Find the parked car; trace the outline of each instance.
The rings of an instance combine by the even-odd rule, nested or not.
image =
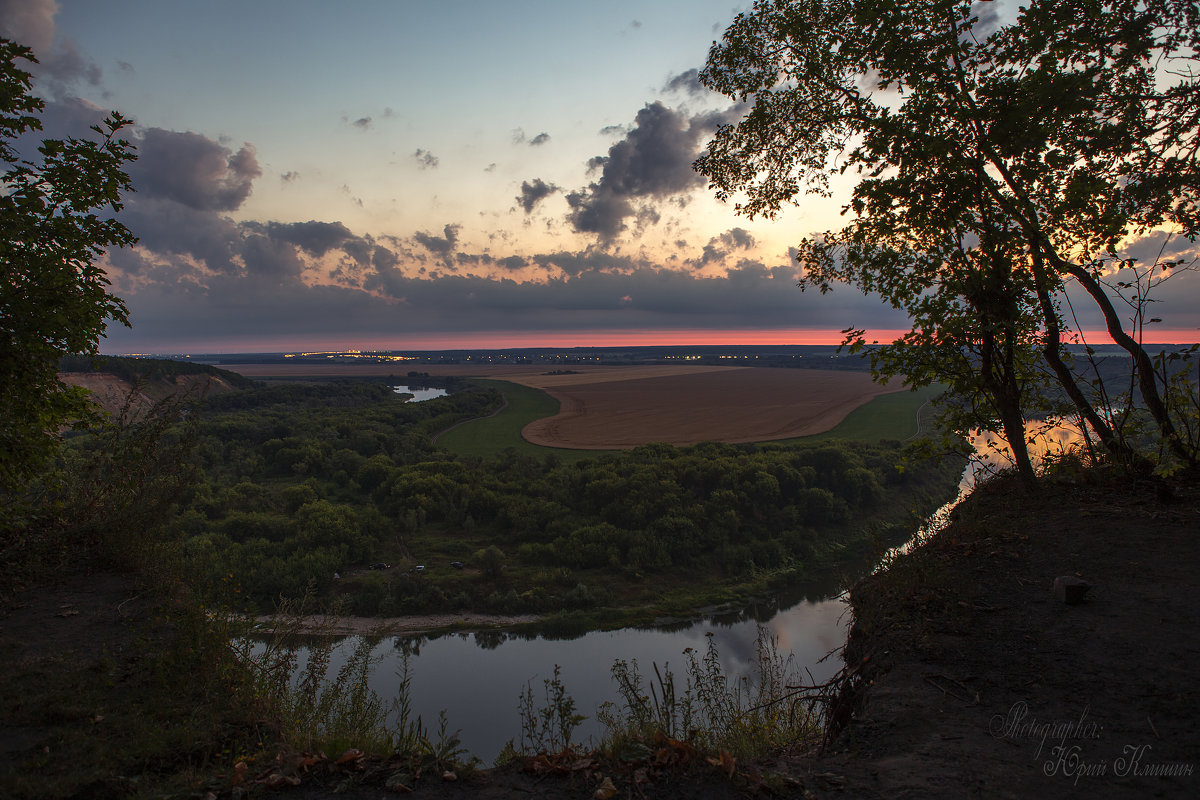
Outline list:
[[[450,562],[450,566],[456,569],[460,570],[464,569],[464,563],[460,561],[454,561]]]
[[[372,570],[383,570],[390,569],[390,565],[382,562],[371,563],[370,568]]]

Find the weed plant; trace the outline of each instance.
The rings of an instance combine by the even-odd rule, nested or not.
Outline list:
[[[382,658],[377,652],[379,636],[358,636],[343,654],[344,661],[332,675],[330,669],[341,640],[305,623],[313,618],[305,613],[313,601],[309,594],[299,602],[283,602],[274,617],[276,627],[271,637],[262,643],[246,635],[232,640],[240,660],[254,677],[258,693],[274,719],[278,720],[282,743],[290,751],[334,755],[352,750],[407,759],[414,775],[427,768],[441,772],[473,766],[475,760],[463,749],[457,730],[451,730],[444,711],[440,713],[437,728],[433,732],[412,712],[409,652],[402,650],[397,694],[390,704],[369,686],[369,677]],[[324,616],[334,617],[340,609],[330,609]]]
[[[521,755],[533,755],[541,753],[561,753],[571,748],[573,731],[587,718],[578,713],[574,699],[567,693],[560,676],[560,666],[555,664],[552,678],[544,680],[544,705],[538,706],[535,701],[532,685],[527,685],[520,696],[518,706],[521,724],[521,741],[519,751]]]
[[[654,678],[644,681],[635,661],[616,660],[611,670],[621,699],[619,703],[608,702],[602,705],[596,716],[605,729],[601,748],[619,757],[639,752],[648,743],[666,738],[688,742],[703,752],[726,752],[739,759],[762,757],[785,748],[816,742],[820,737],[819,719],[799,688],[799,677],[790,654],[780,653],[777,640],[760,626],[756,642],[756,656],[753,674],[734,678],[724,671],[715,642],[710,638],[703,657],[691,648],[686,652],[686,677],[683,692],[678,692],[675,674],[666,666],[653,665]]]

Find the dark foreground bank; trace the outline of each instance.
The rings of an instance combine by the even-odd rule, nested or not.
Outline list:
[[[1014,484],[1003,480],[982,488],[956,511],[953,526],[886,572],[865,580],[853,593],[856,621],[846,653],[848,662],[863,666],[854,718],[821,761],[822,771],[838,775],[840,797],[1200,797],[1200,696],[1195,678],[1200,649],[1195,620],[1200,619],[1200,488],[1194,478],[1169,483],[1097,478],[1048,483],[1034,495],[1022,497]],[[1056,577],[1079,577],[1091,586],[1079,604],[1066,603],[1053,591]]]
[[[0,631],[0,648],[12,671],[3,702],[9,724],[0,740],[0,775],[7,790],[20,797],[139,797],[154,789],[129,775],[160,771],[166,761],[176,762],[178,797],[378,798],[407,793],[426,798],[588,798],[612,786],[611,797],[728,798],[756,794],[799,798],[1002,797],[1200,797],[1200,701],[1194,666],[1200,659],[1195,620],[1200,618],[1200,480],[1153,482],[1079,475],[1071,481],[1050,481],[1032,496],[1003,481],[981,488],[956,511],[952,526],[853,589],[855,624],[845,655],[852,678],[835,713],[844,726],[823,753],[791,752],[762,763],[716,763],[669,742],[620,763],[588,755],[443,775],[377,759],[253,759],[253,771],[239,775],[230,769],[236,753],[217,754],[203,741],[217,735],[253,752],[272,734],[252,710],[232,701],[226,717],[197,719],[193,710],[215,705],[197,701],[220,682],[194,669],[194,686],[155,689],[145,676],[174,676],[191,651],[148,661],[144,621],[153,593],[118,575],[75,576],[47,588],[9,592]],[[1059,576],[1076,576],[1091,585],[1081,604],[1064,604],[1052,587]],[[141,719],[155,747],[113,740],[136,727],[129,714]]]

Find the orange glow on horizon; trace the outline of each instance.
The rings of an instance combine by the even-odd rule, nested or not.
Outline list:
[[[286,340],[252,339],[194,341],[172,345],[162,345],[152,351],[158,353],[208,353],[215,354],[320,351],[478,350],[485,349],[671,346],[727,346],[840,345],[844,338],[841,331],[818,329],[756,330],[721,330],[682,329],[676,330],[540,331],[510,331],[432,334],[389,339],[327,338],[323,339],[291,338]],[[1200,330],[1160,330],[1147,334],[1144,343],[1149,345],[1184,344],[1200,341]],[[906,330],[879,329],[867,331],[867,341],[886,343],[905,335]],[[1112,343],[1105,331],[1088,331],[1085,340],[1094,345]]]
[[[666,331],[652,330],[563,331],[513,331],[446,334],[434,334],[366,344],[360,342],[348,343],[345,347],[367,351],[540,348],[690,346],[723,346],[736,345],[759,346],[784,345],[840,345],[844,337],[839,330],[719,330],[683,329]],[[870,332],[872,340],[889,341],[902,335],[905,331],[880,330]]]
[[[822,329],[753,330],[725,330],[682,329],[678,330],[620,330],[598,331],[514,331],[452,334],[435,334],[425,337],[407,337],[401,340],[360,347],[365,350],[444,349],[501,349],[524,348],[676,346],[705,346],[840,345],[844,339],[843,331]],[[1143,343],[1149,345],[1190,343],[1200,341],[1200,331],[1172,331],[1162,330],[1146,336]],[[869,329],[865,337],[868,342],[889,343],[904,336],[909,330],[891,329]],[[1087,331],[1084,337],[1092,345],[1112,343],[1106,331]]]

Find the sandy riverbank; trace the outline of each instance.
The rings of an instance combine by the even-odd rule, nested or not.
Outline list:
[[[263,627],[260,631],[269,632],[279,628],[298,626],[301,632],[313,635],[345,636],[352,635],[371,635],[384,636],[425,634],[450,629],[467,632],[485,630],[507,629],[539,621],[540,617],[536,615],[491,615],[467,613],[463,614],[442,614],[395,617],[371,617],[312,615],[298,617],[288,616],[260,615],[254,619]]]

